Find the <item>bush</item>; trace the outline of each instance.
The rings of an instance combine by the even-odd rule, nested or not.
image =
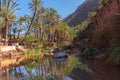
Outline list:
[[[109,58],[109,61],[116,64],[120,64],[120,47],[116,47],[118,48],[113,48],[109,50],[112,51]]]

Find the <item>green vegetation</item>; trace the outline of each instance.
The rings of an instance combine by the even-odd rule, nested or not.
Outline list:
[[[5,42],[4,45],[7,45],[7,41],[8,37],[9,26],[13,23],[16,17],[16,15],[14,15],[14,13],[15,11],[21,9],[16,7],[19,5],[18,3],[11,0],[2,0],[1,2],[2,6],[1,4],[1,9],[0,13],[1,23],[0,22],[1,26],[0,27],[3,27],[5,28],[5,30],[3,38],[5,38]],[[5,26],[6,27],[4,27],[4,26]]]
[[[82,63],[78,60],[78,55],[77,57],[73,55],[67,55],[68,59],[67,61],[63,62],[56,62],[54,58],[56,58],[52,54],[52,50],[57,50],[55,49],[63,48],[67,46],[71,46],[71,45],[79,50],[80,54],[80,56],[84,57],[89,60],[90,59],[97,55],[96,53],[100,53],[96,51],[100,50],[100,51],[104,50],[103,53],[107,56],[109,56],[108,61],[109,61],[116,64],[120,64],[120,15],[119,11],[113,15],[106,18],[97,17],[96,19],[99,19],[99,21],[95,21],[93,20],[95,16],[99,16],[100,15],[96,12],[89,12],[88,15],[88,19],[86,20],[82,23],[74,27],[71,27],[61,20],[60,21],[60,17],[57,12],[57,11],[52,8],[46,9],[41,5],[41,0],[32,0],[29,4],[29,9],[31,10],[31,14],[22,16],[18,18],[16,16],[14,13],[15,11],[21,9],[17,7],[19,3],[12,0],[2,0],[1,2],[0,23],[0,29],[2,30],[1,37],[1,38],[5,38],[4,45],[7,45],[7,40],[15,39],[19,39],[19,44],[27,46],[27,51],[23,53],[27,58],[26,60],[22,62],[25,66],[25,68],[31,79],[31,80],[35,80],[39,79],[44,80],[44,79],[49,80],[62,80],[65,76],[69,75],[72,70],[77,67],[78,67],[91,73],[92,73],[91,69],[89,69],[87,65]],[[109,0],[101,0],[100,3],[102,7]],[[51,74],[47,78],[47,73]],[[35,73],[32,73],[32,70],[35,70]],[[78,44],[76,45],[78,46],[74,46],[74,43]],[[100,20],[103,21],[103,23],[100,23]],[[22,33],[23,30],[26,33]],[[33,75],[37,73],[37,76]],[[16,73],[15,71],[16,75],[17,77],[17,71]],[[73,51],[71,50],[70,54]],[[39,72],[42,71],[42,73]],[[91,22],[93,21],[94,23]]]
[[[109,49],[108,53],[109,51],[111,53],[109,59],[109,61],[116,64],[120,64],[120,47],[116,47],[116,48]]]
[[[110,56],[109,61],[113,62],[117,64],[120,64],[120,58],[118,54],[119,54],[120,40],[120,20],[119,9],[118,11],[114,11],[114,10],[112,11],[116,14],[111,15],[108,17],[103,18],[101,17],[100,16],[100,11],[97,12],[99,13],[93,12],[89,12],[88,15],[89,18],[85,21],[79,25],[78,24],[75,28],[77,35],[76,39],[77,38],[80,41],[82,45],[86,45],[86,44],[84,44],[84,40],[87,40],[87,44],[91,49],[92,48],[93,52],[91,50],[90,51],[88,47],[84,48],[84,47],[85,46],[80,46],[80,50],[84,52],[81,53],[85,52],[86,55],[91,52],[91,53],[98,53],[94,51],[97,51],[97,49],[101,50],[102,53],[103,53],[108,56]],[[101,10],[101,8],[105,6],[102,6],[109,1],[107,0],[100,0],[100,7],[101,5],[100,9],[102,14],[101,15],[104,16],[105,16],[104,11]],[[95,18],[96,22],[90,20],[94,20]],[[90,53],[89,57],[91,55]],[[104,49],[104,52],[102,52],[103,51]],[[97,17],[98,15],[99,17]],[[114,6],[115,8],[115,5]],[[117,5],[116,6],[117,8]]]
[[[7,45],[7,40],[14,39],[19,39],[19,44],[24,44],[28,46],[26,47],[31,47],[32,45],[32,43],[36,43],[38,45],[50,47],[51,44],[55,46],[53,47],[60,47],[68,45],[70,45],[75,35],[73,28],[70,27],[61,20],[60,21],[60,17],[56,11],[52,8],[46,9],[41,5],[41,1],[39,0],[32,0],[29,4],[29,10],[30,8],[32,13],[29,15],[25,15],[18,18],[16,16],[14,13],[17,9],[18,10],[20,9],[16,6],[18,6],[18,2],[11,0],[2,0],[1,2],[2,6],[1,4],[0,20],[1,18],[0,25],[1,23],[0,27],[5,29],[1,35],[2,35],[2,38],[5,38],[5,45]],[[25,33],[21,35],[21,31],[23,31],[23,29]],[[5,35],[3,34],[6,33]]]
[[[99,5],[100,3],[100,7],[101,7],[110,0],[100,0]]]

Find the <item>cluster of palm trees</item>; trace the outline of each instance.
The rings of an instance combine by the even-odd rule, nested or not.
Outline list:
[[[47,43],[51,42],[55,42],[59,44],[62,40],[62,42],[67,41],[71,41],[73,37],[74,36],[72,32],[74,32],[73,29],[68,26],[62,21],[61,22],[60,17],[57,12],[52,8],[46,9],[42,6],[41,2],[42,4],[41,0],[33,0],[28,4],[30,10],[31,8],[31,15],[25,15],[18,18],[17,17],[14,13],[16,12],[14,11],[20,10],[19,6],[18,1],[12,0],[1,0],[1,4],[0,19],[0,29],[2,30],[1,33],[1,37],[5,39],[4,45],[7,45],[7,40],[13,38],[21,39],[20,40],[20,44],[24,43],[28,36],[33,36],[34,39],[42,43],[46,41],[47,41]],[[23,34],[22,39],[21,37],[21,33]],[[13,37],[10,35],[14,35]],[[19,35],[16,35],[17,34]]]
[[[5,38],[5,42],[4,45],[7,45],[7,41],[8,35],[9,26],[13,23],[16,17],[14,14],[15,11],[20,9],[15,7],[19,6],[18,5],[18,3],[11,0],[3,0],[1,1],[1,5],[0,18],[0,28],[4,28],[4,34],[3,38]]]

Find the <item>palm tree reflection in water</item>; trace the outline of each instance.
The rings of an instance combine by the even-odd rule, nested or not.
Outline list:
[[[7,74],[2,73],[0,76],[0,80],[1,78],[2,80],[7,77],[8,78],[4,80],[62,80],[69,74],[70,74],[71,70],[75,67],[78,61],[78,59],[73,56],[71,56],[71,57],[66,60],[67,61],[62,62],[58,62],[52,57],[46,57],[42,59],[38,58],[31,58],[25,61],[21,62],[21,64],[18,64],[22,66],[16,66],[12,67],[9,71],[5,72],[8,74],[6,75]]]

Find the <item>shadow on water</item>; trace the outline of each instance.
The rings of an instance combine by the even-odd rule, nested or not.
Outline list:
[[[91,80],[90,78],[88,79],[82,79],[87,75],[88,78],[90,76],[91,78],[90,72],[92,71],[88,68],[89,67],[79,61],[78,58],[72,55],[68,56],[62,57],[58,57],[58,59],[54,57],[50,56],[52,57],[47,56],[42,58],[38,57],[40,56],[36,57],[29,58],[18,63],[19,62],[17,62],[12,65],[10,65],[6,67],[1,68],[0,75],[0,80]],[[78,77],[75,77],[76,76]]]
[[[94,74],[94,73],[89,65],[92,65],[91,61],[87,60],[84,56],[80,55],[77,55],[78,61],[79,61],[76,67],[74,67],[69,75],[73,80],[95,80],[94,77],[95,79]]]

